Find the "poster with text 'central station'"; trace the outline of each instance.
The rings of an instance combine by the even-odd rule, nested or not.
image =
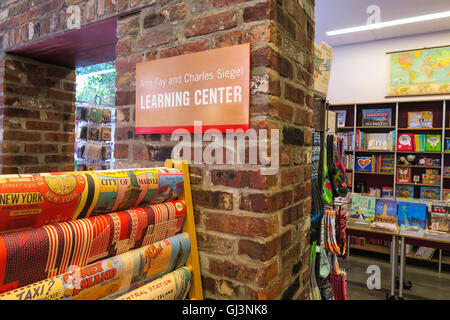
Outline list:
[[[212,128],[222,131],[229,129],[249,129],[250,79],[250,44],[234,46],[140,63],[136,64],[136,126],[135,130],[137,134],[152,133],[171,133],[176,129],[182,128],[194,133],[194,121],[201,121],[203,132]]]

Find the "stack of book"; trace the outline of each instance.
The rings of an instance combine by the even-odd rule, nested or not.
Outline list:
[[[441,152],[442,145],[441,144],[441,134],[422,134],[402,133],[398,134],[398,139],[397,143],[399,151],[407,151],[430,152]]]
[[[356,156],[355,163],[355,171],[364,172],[378,173],[382,173],[393,174],[394,172],[394,156],[387,154],[381,154],[383,155],[360,156]]]
[[[366,133],[358,129],[357,128],[356,135],[356,150],[379,150],[392,151],[394,148],[395,134],[395,130],[388,133]]]

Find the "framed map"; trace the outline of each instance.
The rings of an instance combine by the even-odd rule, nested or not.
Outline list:
[[[387,97],[410,96],[435,95],[442,94],[450,94],[450,45],[443,47],[439,47],[413,50],[387,53],[388,59],[388,66]]]

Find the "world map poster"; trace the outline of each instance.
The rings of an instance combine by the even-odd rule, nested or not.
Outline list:
[[[388,88],[387,96],[410,96],[425,95],[446,94],[450,94],[450,46],[445,47],[440,47],[388,53]]]

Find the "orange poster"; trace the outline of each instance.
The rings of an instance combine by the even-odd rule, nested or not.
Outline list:
[[[136,64],[136,126],[135,130],[137,134],[152,133],[171,133],[178,128],[184,128],[194,133],[194,121],[201,121],[203,132],[212,128],[221,130],[242,128],[247,130],[249,125],[250,82],[250,44],[234,46],[152,61]]]

